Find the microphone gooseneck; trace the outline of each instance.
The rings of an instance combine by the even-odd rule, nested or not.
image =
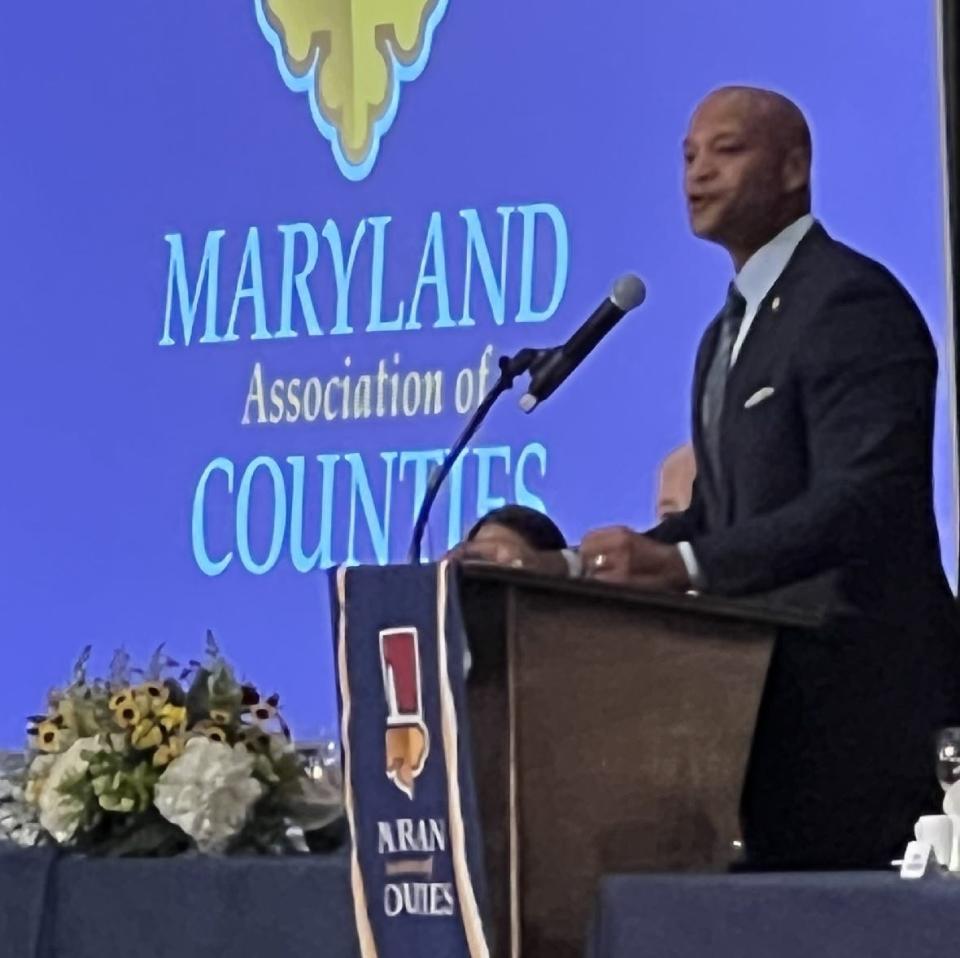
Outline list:
[[[644,283],[636,275],[626,274],[617,280],[610,295],[564,345],[546,349],[523,348],[512,357],[502,356],[499,360],[500,376],[479,405],[439,467],[430,478],[414,524],[407,561],[415,564],[421,561],[422,541],[432,507],[443,482],[499,397],[513,386],[516,377],[529,370],[531,376],[527,392],[520,400],[520,408],[528,413],[555,391],[626,313],[642,303],[646,294]]]

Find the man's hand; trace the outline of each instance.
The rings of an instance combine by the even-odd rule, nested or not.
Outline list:
[[[560,552],[543,552],[532,549],[516,535],[490,535],[459,544],[447,554],[446,558],[463,562],[485,562],[547,574],[567,575],[567,566]]]
[[[677,546],[657,542],[626,527],[616,526],[589,532],[582,541],[580,550],[585,576],[602,581],[632,585],[643,589],[659,591],[684,591],[693,587]]]

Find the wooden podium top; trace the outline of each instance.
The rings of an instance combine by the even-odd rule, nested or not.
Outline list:
[[[584,578],[564,578],[486,563],[471,562],[460,564],[461,575],[464,581],[496,583],[517,588],[578,596],[643,607],[774,626],[813,629],[822,624],[822,617],[804,609],[771,603],[763,597],[732,599],[693,592],[682,594],[644,591],[628,586],[611,584]]]

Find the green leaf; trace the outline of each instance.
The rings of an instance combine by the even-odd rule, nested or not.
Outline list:
[[[86,668],[92,652],[92,645],[88,645],[83,648],[73,668],[73,684],[78,685],[83,685],[86,681]]]
[[[131,684],[131,657],[122,647],[115,651],[110,664],[109,675],[109,684],[115,689],[121,689]]]
[[[209,674],[206,669],[200,668],[195,673],[190,687],[187,692],[185,704],[188,712],[188,725],[192,727],[196,723],[208,715],[210,707],[208,686],[207,681]]]

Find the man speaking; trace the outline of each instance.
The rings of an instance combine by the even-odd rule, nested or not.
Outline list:
[[[959,719],[960,636],[955,603],[942,569],[932,501],[932,452],[937,355],[918,307],[887,269],[836,241],[811,215],[811,135],[800,109],[778,93],[732,86],[712,93],[695,111],[683,146],[685,190],[693,233],[728,250],[734,273],[721,310],[705,331],[695,363],[692,428],[697,474],[690,506],[644,535],[621,526],[590,532],[580,546],[584,575],[656,590],[699,589],[732,597],[772,592],[823,615],[819,631],[785,636],[774,649],[741,806],[748,862],[761,868],[882,866],[902,852],[916,816],[939,809],[933,745],[936,728]],[[498,554],[499,559],[557,569],[556,556]]]

